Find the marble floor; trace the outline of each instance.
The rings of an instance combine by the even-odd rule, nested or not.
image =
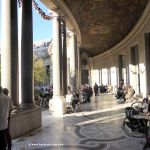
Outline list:
[[[78,112],[76,109],[76,112],[71,114],[67,114],[62,117],[54,117],[49,110],[44,110],[42,113],[42,127],[39,129],[19,138],[13,140],[13,146],[12,150],[71,150],[142,150],[145,142],[145,136],[141,133],[135,132],[137,133],[132,133],[130,129],[127,127],[124,128],[122,125],[123,120],[125,116],[124,113],[124,108],[132,104],[121,104],[115,99],[113,95],[109,94],[102,94],[98,97],[92,97],[91,103],[81,104],[82,112]]]

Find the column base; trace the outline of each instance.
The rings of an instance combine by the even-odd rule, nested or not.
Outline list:
[[[15,105],[17,106],[13,106],[13,112],[17,112],[21,110],[21,106],[19,105]]]
[[[36,103],[22,103],[21,105],[21,109],[32,109],[38,107],[34,104]]]
[[[63,116],[65,113],[65,100],[64,96],[53,96],[53,99],[49,101],[49,109],[52,113],[53,115],[58,116]]]

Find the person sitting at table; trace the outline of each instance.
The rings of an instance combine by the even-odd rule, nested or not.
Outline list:
[[[117,89],[116,99],[119,99],[124,98],[125,94],[125,89],[120,87]]]
[[[149,93],[147,98],[148,100],[148,107],[146,115],[148,115],[148,118],[143,118],[143,123],[145,126],[145,131],[146,139],[146,143],[144,145],[143,150],[147,149],[149,147],[150,149],[150,136],[149,132],[150,134],[150,129],[149,124],[150,120],[148,119],[150,114],[150,93]]]
[[[147,114],[148,112],[148,98],[144,98],[142,104],[142,113]]]

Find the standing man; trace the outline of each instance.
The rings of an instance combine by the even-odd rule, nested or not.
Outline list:
[[[11,98],[5,95],[4,95],[1,85],[0,87],[0,149],[2,150],[6,150],[7,145],[8,141],[7,142],[8,127],[8,119],[10,111],[14,110],[13,109],[13,106],[11,100]]]
[[[93,89],[94,89],[95,96],[98,96],[98,86],[96,82]]]
[[[8,150],[11,150],[12,143],[11,140],[11,136],[9,131],[9,127],[10,121],[11,111],[9,111],[8,122],[7,135],[7,140]],[[6,88],[4,88],[3,91],[4,95],[8,96],[9,92],[10,91]]]

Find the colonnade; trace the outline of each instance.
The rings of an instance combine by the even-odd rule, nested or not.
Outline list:
[[[69,48],[67,48],[66,37],[66,22],[65,17],[55,13],[54,16],[58,16],[53,19],[53,49],[52,47],[53,53],[53,100],[50,101],[50,108],[52,108],[52,110],[56,111],[61,114],[64,113],[64,100],[65,96],[67,93],[67,87],[69,84],[74,91],[77,89],[76,85],[77,79],[76,75],[78,66],[78,59],[76,53],[77,49],[76,44],[75,35],[72,31],[69,35],[70,36],[69,40],[70,44]],[[70,68],[68,68],[67,63],[67,50],[69,50],[70,56]],[[67,69],[71,70],[69,72],[71,73],[67,74]],[[67,78],[69,78],[69,83],[67,82]],[[69,75],[69,77],[66,76]]]
[[[15,106],[19,105],[19,91],[21,91],[21,104],[22,108],[30,108],[34,107],[33,96],[33,38],[32,17],[32,0],[24,1],[22,3],[22,23],[21,27],[22,31],[21,39],[18,39],[18,30],[17,9],[17,1],[15,0],[3,0],[2,3],[2,14],[6,14],[2,16],[2,56],[1,54],[2,59],[1,63],[2,67],[2,71],[1,83],[3,88],[8,88],[14,105]],[[21,40],[21,90],[19,90],[19,70],[18,65],[19,61],[18,48],[18,41]]]
[[[19,95],[21,92],[21,108],[33,108],[34,106],[33,79],[33,29],[32,4],[32,0],[25,1],[27,0],[22,1],[22,10],[21,39],[18,39],[18,30],[17,9],[17,0],[2,0],[2,14],[6,14],[2,16],[2,49],[1,62],[2,70],[1,83],[3,88],[8,88],[13,101],[14,107],[19,105]],[[53,19],[53,78],[53,85],[54,101],[56,102],[58,98],[62,101],[62,97],[67,94],[67,85],[70,84],[73,90],[76,90],[76,85],[79,75],[76,76],[77,71],[81,65],[78,64],[79,60],[79,51],[76,55],[77,49],[77,42],[75,34],[72,31],[72,35],[70,36],[71,46],[69,50],[71,55],[70,62],[71,71],[70,76],[70,83],[67,83],[67,57],[66,30],[66,26],[65,17],[58,14]],[[21,40],[21,89],[19,89],[19,61],[18,41]]]

